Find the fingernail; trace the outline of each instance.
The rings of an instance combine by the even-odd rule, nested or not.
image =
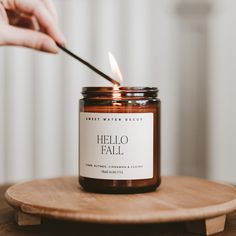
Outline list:
[[[58,53],[59,51],[59,50],[54,41],[52,40],[44,40],[42,44],[42,50],[48,52],[54,53]]]
[[[62,47],[66,48],[66,45],[64,43],[60,43],[56,42],[56,44],[59,48]]]
[[[58,31],[59,43],[63,46],[65,46],[66,42],[65,36],[63,34],[59,29]]]

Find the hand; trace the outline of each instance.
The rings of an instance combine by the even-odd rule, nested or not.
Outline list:
[[[43,51],[54,53],[58,53],[58,48],[54,42],[57,42],[63,45],[65,43],[64,38],[57,24],[57,13],[52,1],[53,0],[0,0],[0,45],[14,45],[23,46]]]

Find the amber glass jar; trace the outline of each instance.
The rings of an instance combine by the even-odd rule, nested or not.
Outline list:
[[[83,97],[80,101],[79,150],[79,183],[86,191],[108,193],[133,193],[153,191],[159,186],[161,181],[160,172],[160,101],[157,97],[158,89],[153,87],[121,87],[115,91],[113,87],[84,87],[82,93]]]

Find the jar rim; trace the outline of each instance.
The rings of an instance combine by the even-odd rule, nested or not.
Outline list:
[[[82,94],[91,93],[112,93],[116,92],[125,93],[137,93],[142,92],[140,93],[151,92],[155,92],[155,93],[159,92],[158,88],[156,87],[143,87],[139,86],[131,87],[133,86],[127,87],[123,87],[123,86],[121,87],[117,87],[119,88],[115,89],[112,87],[83,87],[82,90]]]
[[[115,89],[112,87],[83,87],[82,90],[82,94],[84,98],[89,99],[107,99],[124,100],[128,98],[131,99],[146,99],[148,98],[152,99],[156,99],[159,91],[157,87],[117,87],[119,88]]]

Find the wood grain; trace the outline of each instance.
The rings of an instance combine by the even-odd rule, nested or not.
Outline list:
[[[88,193],[82,190],[78,185],[76,177],[64,177],[55,179],[43,180],[37,180],[12,186],[6,191],[6,198],[9,204],[22,212],[30,214],[41,215],[45,217],[78,221],[101,223],[132,224],[143,223],[153,223],[183,221],[189,221],[212,218],[231,212],[236,209],[236,189],[233,187],[211,182],[193,177],[164,177],[159,191],[144,194],[114,195]]]
[[[4,194],[9,185],[0,186],[0,235],[9,236],[47,236],[56,235],[60,236],[65,235],[75,236],[79,235],[92,236],[96,235],[97,236],[111,235],[116,236],[145,236],[143,235],[154,236],[158,235],[165,236],[195,236],[197,235],[185,231],[185,223],[180,222],[172,223],[149,224],[131,225],[127,224],[123,225],[112,224],[108,224],[85,223],[81,222],[63,221],[44,218],[41,226],[27,226],[21,227],[17,226],[14,220],[14,213],[12,208],[8,206],[4,199]],[[236,211],[227,216],[225,232],[220,233],[216,236],[236,236]]]

